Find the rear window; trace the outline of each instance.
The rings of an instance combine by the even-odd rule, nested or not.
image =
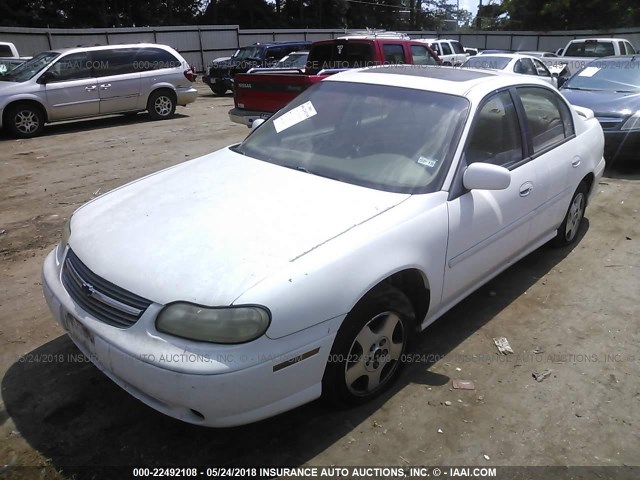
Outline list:
[[[564,55],[566,56],[583,57],[602,57],[615,55],[614,44],[611,42],[586,41],[584,42],[572,43],[567,49]]]
[[[501,70],[505,68],[512,59],[508,57],[500,57],[485,55],[480,55],[468,59],[463,65],[463,67],[473,68],[494,69]]]
[[[373,43],[364,41],[336,41],[314,45],[309,54],[307,72],[313,74],[317,73],[323,69],[332,69],[359,68],[376,65],[374,54]]]

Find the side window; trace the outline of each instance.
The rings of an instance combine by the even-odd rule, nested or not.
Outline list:
[[[467,164],[478,162],[485,162],[509,168],[523,160],[522,141],[517,113],[511,97],[508,91],[503,91],[492,96],[486,101],[477,113],[470,135],[465,156]]]
[[[514,72],[516,73],[528,75],[537,75],[537,72],[531,60],[527,58],[521,58],[516,64],[514,68]]]
[[[436,65],[436,61],[431,55],[426,47],[417,45],[411,45],[411,51],[413,59],[413,63],[417,65]]]
[[[544,64],[539,60],[533,58],[533,62],[538,75],[540,76],[549,77],[552,75],[550,73]]]
[[[95,74],[98,77],[128,74],[133,73],[137,70],[134,65],[136,53],[135,49],[125,48],[127,49],[119,49],[95,51],[93,55]]]
[[[574,126],[570,111],[559,95],[545,88],[529,87],[522,87],[517,89],[525,111],[529,133],[531,137],[534,154],[563,141],[574,134]]]
[[[281,59],[285,54],[285,48],[283,47],[271,47],[267,49],[265,56],[265,61],[269,62],[273,62]]]
[[[12,57],[13,55],[13,53],[9,45],[0,45],[0,57]]]
[[[627,54],[625,46],[625,44],[623,41],[619,41],[618,44],[620,52],[620,55],[625,55]]]
[[[384,60],[385,64],[393,64],[406,63],[403,46],[399,44],[383,44],[383,48]]]
[[[65,56],[52,65],[48,71],[54,75],[52,82],[64,81],[90,78],[92,75],[92,62],[87,52],[82,52]]]
[[[439,44],[435,43],[434,43],[430,45],[430,46],[435,53],[439,56],[442,56],[442,51]]]
[[[449,42],[442,42],[441,46],[444,55],[451,55],[452,53],[451,49],[448,43]]]
[[[181,62],[172,54],[160,48],[141,48],[134,53],[133,64],[134,71],[145,71],[156,70],[166,68],[177,68],[181,66]]]
[[[635,54],[637,53],[633,46],[628,42],[624,42],[626,46],[627,55],[628,54]]]
[[[452,41],[451,44],[453,49],[456,54],[463,54],[465,53],[464,49],[460,43],[456,41]]]

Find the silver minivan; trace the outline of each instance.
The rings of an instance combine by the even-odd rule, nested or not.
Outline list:
[[[147,110],[151,118],[159,120],[173,116],[177,105],[184,106],[196,100],[197,92],[192,85],[196,78],[195,73],[182,56],[170,47],[156,44],[131,44],[63,49],[43,52],[1,77],[0,86],[0,125],[17,138],[29,138],[40,134],[45,123],[120,113],[133,113]]]

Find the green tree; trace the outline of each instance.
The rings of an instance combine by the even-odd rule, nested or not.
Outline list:
[[[540,30],[585,29],[596,29],[637,26],[640,22],[640,3],[636,0],[553,0],[503,0],[502,5],[509,15],[505,28],[524,30]]]

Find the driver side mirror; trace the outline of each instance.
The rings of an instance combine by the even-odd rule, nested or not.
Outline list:
[[[41,84],[46,84],[54,80],[55,76],[51,71],[45,71],[39,78],[37,82]]]
[[[463,183],[466,189],[471,190],[477,189],[480,190],[504,190],[510,186],[511,178],[510,171],[504,167],[492,164],[479,162],[475,162],[468,166],[463,175]]]

